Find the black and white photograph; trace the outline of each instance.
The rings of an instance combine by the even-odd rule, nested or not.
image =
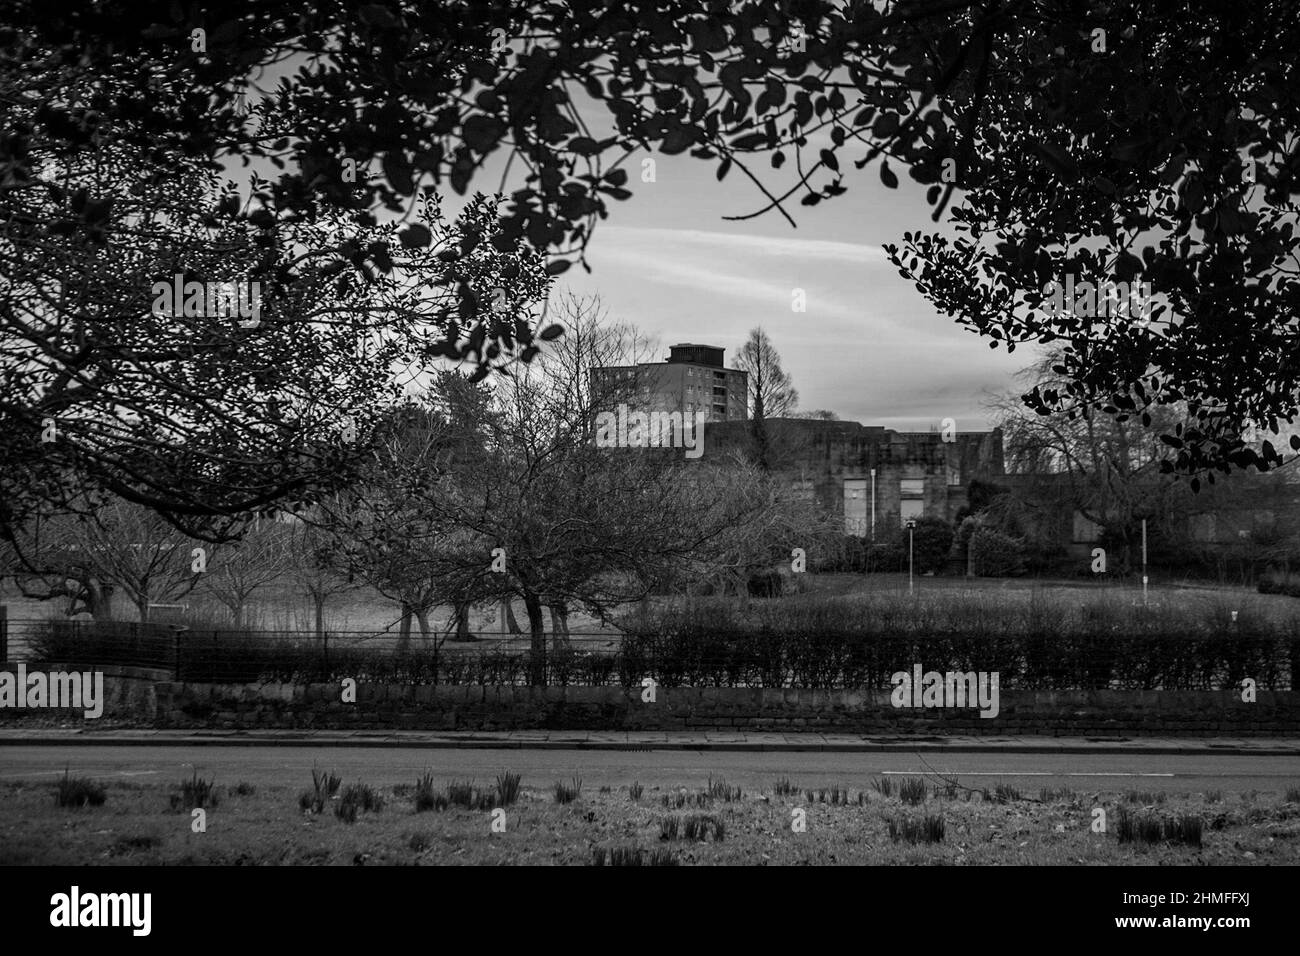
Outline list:
[[[1268,0],[4,0],[0,5],[0,863],[24,895],[5,909],[11,925],[44,934],[183,942],[210,921],[213,942],[298,914],[266,941],[337,942],[330,919],[384,909],[395,930],[491,903],[474,924],[495,930],[517,891],[396,875],[399,867],[854,867],[903,942],[951,901],[1028,937],[1033,920],[1109,940],[1202,937],[1230,947],[1286,917],[1272,874],[1300,860],[1300,1]],[[717,891],[646,877],[522,891],[544,920],[612,908],[640,927]],[[805,889],[764,878],[737,921],[756,932]]]

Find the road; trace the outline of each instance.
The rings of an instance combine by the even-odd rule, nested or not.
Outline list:
[[[0,746],[0,782],[57,776],[67,769],[106,780],[171,783],[195,769],[225,785],[243,781],[262,786],[301,786],[310,782],[311,768],[332,769],[347,779],[383,786],[413,782],[420,773],[431,769],[438,780],[465,779],[489,781],[505,769],[523,774],[525,786],[548,787],[556,780],[579,776],[585,787],[622,786],[638,781],[648,787],[703,786],[711,774],[748,790],[768,789],[782,776],[799,786],[817,788],[838,784],[860,789],[877,775],[937,772],[956,775],[967,787],[992,786],[1001,781],[1031,794],[1043,786],[1084,791],[1161,790],[1168,792],[1241,791],[1280,791],[1300,785],[1300,756],[1120,754],[1079,755],[998,753],[916,754],[890,753],[624,751],[379,748],[374,747],[252,746],[189,747],[169,745],[127,746]]]

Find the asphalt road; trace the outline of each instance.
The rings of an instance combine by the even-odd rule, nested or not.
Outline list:
[[[781,776],[799,786],[816,788],[839,784],[858,789],[880,774],[953,773],[965,786],[993,786],[1001,781],[1030,793],[1043,786],[1084,791],[1162,790],[1167,792],[1240,791],[1280,791],[1300,785],[1300,756],[1117,754],[913,754],[893,753],[617,751],[325,747],[43,746],[0,746],[0,782],[52,778],[67,769],[106,780],[172,783],[196,770],[224,785],[243,781],[262,786],[301,786],[309,784],[312,767],[334,770],[346,780],[386,786],[414,782],[418,774],[430,769],[438,780],[467,779],[488,782],[505,769],[523,774],[525,787],[548,787],[556,780],[579,776],[585,787],[624,786],[638,780],[647,787],[701,787],[711,774],[748,790],[768,789]]]

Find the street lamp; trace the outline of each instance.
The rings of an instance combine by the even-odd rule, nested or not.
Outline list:
[[[914,518],[908,518],[906,522],[906,527],[909,533],[909,595],[914,594],[913,577],[913,550],[914,530],[916,526],[916,522]]]
[[[876,501],[876,468],[870,468],[871,484],[871,538],[874,543],[875,531]]]

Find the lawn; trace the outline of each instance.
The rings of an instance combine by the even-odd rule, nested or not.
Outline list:
[[[289,864],[333,865],[386,864],[591,865],[597,857],[675,865],[992,864],[1134,865],[1293,864],[1300,862],[1300,791],[1221,793],[977,791],[931,779],[893,777],[862,780],[838,790],[805,791],[784,779],[759,792],[738,792],[718,780],[681,787],[581,789],[568,803],[558,803],[556,782],[524,781],[516,800],[493,813],[500,800],[492,783],[456,788],[430,782],[372,790],[382,807],[357,811],[354,823],[340,815],[351,781],[323,800],[318,813],[300,808],[300,798],[313,792],[311,779],[301,787],[221,787],[206,812],[207,832],[192,833],[190,802],[178,785],[117,782],[105,785],[101,806],[57,807],[55,783],[7,781],[0,790],[0,864],[118,865]],[[1095,807],[1107,813],[1107,833],[1092,832]],[[1139,839],[1120,842],[1125,814]],[[926,817],[933,837],[942,819],[942,837],[926,843]],[[793,832],[801,813],[807,830]],[[920,842],[907,842],[908,825]],[[494,817],[505,832],[491,832]]]

